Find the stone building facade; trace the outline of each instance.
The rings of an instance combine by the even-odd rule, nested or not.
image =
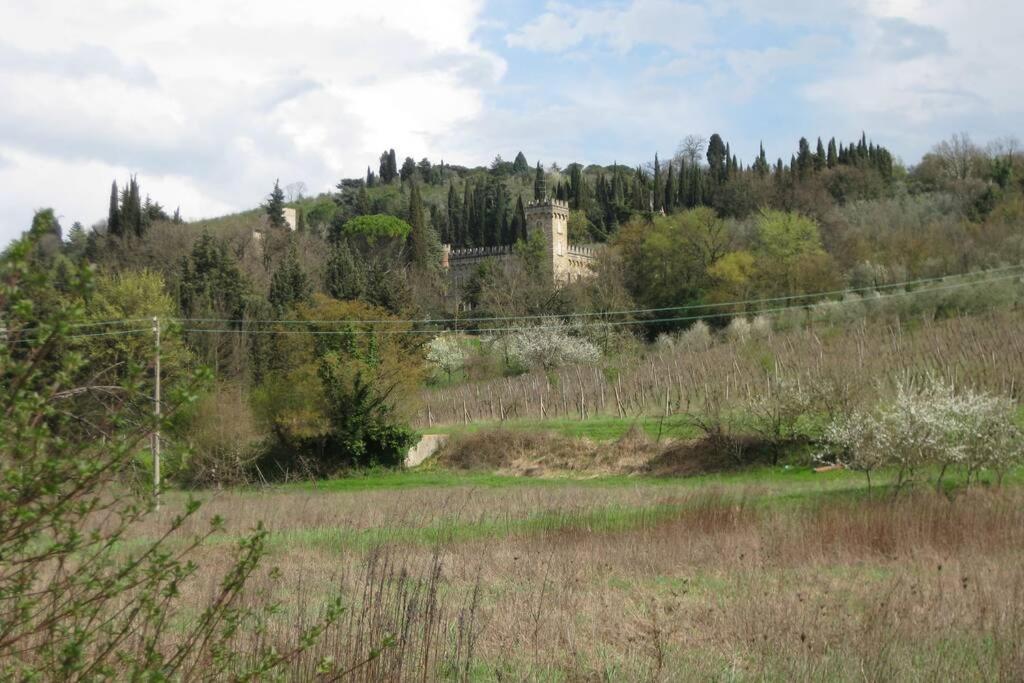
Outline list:
[[[596,247],[570,244],[568,240],[568,227],[569,207],[567,202],[551,199],[529,202],[525,208],[528,236],[537,231],[544,235],[547,247],[546,256],[550,261],[550,273],[555,283],[566,283],[593,275],[592,265],[596,255]],[[478,265],[488,259],[507,261],[515,257],[512,246],[479,247],[453,250],[449,245],[443,245],[442,265],[448,272],[454,284],[459,286],[476,271]]]

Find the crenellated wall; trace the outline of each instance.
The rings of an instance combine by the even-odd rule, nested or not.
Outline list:
[[[569,205],[564,201],[547,199],[529,203],[525,208],[528,235],[538,231],[544,235],[547,246],[546,252],[551,264],[552,277],[559,284],[593,275],[591,265],[596,256],[596,247],[568,244],[568,229]],[[514,258],[514,248],[509,246],[478,247],[452,250],[449,245],[443,245],[442,266],[448,270],[454,283],[460,285],[475,269],[478,264],[488,259],[504,260]]]

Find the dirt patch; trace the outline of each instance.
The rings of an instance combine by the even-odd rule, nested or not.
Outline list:
[[[564,474],[629,474],[643,472],[648,462],[664,449],[664,445],[658,446],[639,429],[633,429],[615,442],[600,442],[587,439],[576,439],[551,433],[534,433],[498,429],[462,436],[452,440],[437,456],[438,464],[447,468],[534,477]]]
[[[741,469],[746,466],[773,462],[779,448],[754,437],[732,437],[725,443],[705,438],[657,443],[642,430],[635,427],[615,442],[607,442],[573,438],[551,433],[496,429],[453,438],[435,457],[440,466],[458,470],[491,472],[508,475],[535,477],[573,475],[643,474],[657,476],[692,476]]]
[[[693,476],[702,474],[731,471],[754,465],[774,463],[784,451],[785,446],[767,442],[754,436],[734,436],[724,440],[714,440],[706,437],[698,439],[676,442],[668,447],[648,462],[645,473],[657,476]]]

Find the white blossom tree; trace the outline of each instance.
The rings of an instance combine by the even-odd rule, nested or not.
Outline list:
[[[450,381],[453,374],[464,366],[466,357],[465,351],[457,338],[447,335],[443,335],[434,338],[429,342],[426,357],[429,362],[445,373]]]
[[[899,381],[894,399],[871,413],[855,413],[832,422],[824,430],[825,457],[832,457],[852,469],[863,471],[870,477],[870,471],[886,466],[898,468],[898,487],[913,477],[915,471],[926,466],[937,467],[936,487],[941,490],[943,479],[950,467],[964,467],[969,485],[984,470],[992,471],[1001,479],[1007,470],[1024,459],[1024,437],[1014,421],[1014,405],[1008,399],[964,388],[958,391],[950,384],[932,378],[922,383]]]
[[[594,344],[584,338],[571,334],[570,327],[560,318],[543,318],[536,326],[518,331],[509,335],[507,339],[509,356],[515,361],[528,368],[548,371],[566,365],[595,363],[600,359],[601,353]]]

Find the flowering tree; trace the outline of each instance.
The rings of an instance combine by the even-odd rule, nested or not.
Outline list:
[[[529,369],[542,369],[546,371],[565,365],[593,363],[600,359],[600,352],[594,344],[580,337],[572,335],[568,325],[560,318],[544,318],[538,325],[514,333],[508,336],[508,351],[511,358]]]
[[[431,340],[428,346],[426,357],[429,362],[444,372],[445,372],[450,382],[453,373],[462,368],[465,363],[465,351],[457,338],[450,336],[438,336]]]
[[[834,420],[825,427],[822,441],[826,444],[826,450],[818,458],[833,460],[849,469],[864,472],[867,478],[869,490],[871,485],[871,472],[888,465],[888,455],[882,442],[878,437],[877,419],[872,415],[855,411],[841,419]]]
[[[869,476],[872,470],[885,466],[898,468],[898,486],[909,480],[922,465],[938,467],[936,486],[941,489],[943,477],[951,466],[964,467],[969,484],[983,469],[995,472],[1001,480],[1006,471],[1024,458],[1024,437],[1013,421],[1013,404],[1007,399],[966,389],[957,391],[950,385],[934,378],[917,385],[904,381],[898,382],[895,400],[867,414],[855,413],[834,421],[826,427],[823,436],[826,457],[833,457],[852,469],[863,471]]]

